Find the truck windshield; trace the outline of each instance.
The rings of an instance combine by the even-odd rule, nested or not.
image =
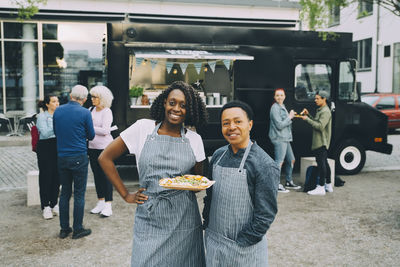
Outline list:
[[[314,101],[314,98],[317,91],[326,91],[330,97],[331,93],[331,77],[332,71],[330,66],[326,64],[298,64],[295,68],[295,97],[297,101]]]
[[[339,77],[339,87],[338,98],[339,100],[348,101],[352,101],[357,100],[360,98],[359,97],[356,90],[354,90],[354,83],[355,81],[354,72],[349,61],[342,61],[344,62],[340,62]]]

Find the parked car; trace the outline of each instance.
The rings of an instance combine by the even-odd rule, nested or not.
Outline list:
[[[388,129],[395,129],[400,128],[400,94],[374,93],[376,94],[368,94],[361,96],[361,100],[366,103],[376,108],[388,116]]]

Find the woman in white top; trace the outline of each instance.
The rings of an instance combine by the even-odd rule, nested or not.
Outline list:
[[[93,172],[98,201],[96,207],[91,210],[91,213],[95,214],[99,214],[104,217],[108,217],[112,215],[112,198],[113,188],[111,183],[105,175],[98,162],[98,158],[100,154],[113,140],[111,133],[111,125],[113,121],[113,117],[111,109],[110,109],[113,98],[111,91],[106,86],[95,86],[90,91],[93,107],[90,108],[92,116],[95,133],[95,136],[93,140],[89,141],[88,152],[91,168]]]
[[[199,127],[206,122],[206,111],[204,103],[198,93],[189,84],[179,81],[173,83],[157,97],[151,107],[150,113],[153,120],[142,119],[138,121],[120,134],[103,152],[99,157],[99,161],[104,171],[124,200],[129,203],[138,203],[135,215],[133,244],[131,260],[131,265],[136,267],[145,266],[182,266],[201,267],[205,265],[202,225],[196,197],[194,191],[172,190],[159,186],[159,179],[166,177],[173,177],[184,174],[202,174],[205,155],[203,144],[200,135],[184,127],[184,124]],[[136,193],[130,193],[126,188],[117,172],[113,161],[127,151],[135,155],[139,173],[140,188]]]

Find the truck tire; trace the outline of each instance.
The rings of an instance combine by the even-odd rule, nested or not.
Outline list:
[[[336,172],[340,174],[351,175],[356,174],[360,172],[364,166],[366,159],[366,155],[365,150],[361,144],[357,141],[353,139],[347,139],[339,144],[335,151],[334,155],[335,159]]]

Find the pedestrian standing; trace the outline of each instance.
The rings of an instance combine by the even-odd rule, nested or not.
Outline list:
[[[58,168],[61,186],[61,191],[59,207],[60,207],[60,224],[61,228],[59,238],[66,238],[72,231],[69,220],[69,203],[72,193],[72,185],[74,196],[73,227],[73,233],[72,238],[77,239],[89,235],[92,231],[89,229],[85,229],[82,224],[83,222],[88,169],[87,140],[92,140],[95,136],[92,119],[90,111],[82,106],[87,99],[88,92],[87,88],[81,85],[77,85],[72,88],[70,95],[70,102],[61,106],[55,111],[53,116],[54,130],[57,140],[58,162]]]
[[[112,142],[113,138],[111,134],[111,128],[113,120],[113,115],[111,109],[110,109],[113,98],[111,91],[106,86],[95,86],[90,91],[91,98],[93,106],[90,108],[93,121],[95,136],[93,140],[89,141],[88,148],[88,152],[91,168],[93,172],[98,201],[95,207],[90,212],[94,214],[99,214],[104,217],[108,217],[112,215],[113,188],[111,183],[105,175],[98,162],[98,157],[108,144]]]
[[[307,192],[308,194],[313,195],[325,195],[325,192],[333,192],[333,187],[331,183],[331,180],[328,162],[328,151],[330,143],[331,137],[331,129],[332,119],[331,112],[327,104],[327,99],[329,96],[328,92],[324,91],[318,91],[315,96],[315,102],[318,107],[315,117],[312,117],[307,109],[302,110],[302,115],[303,113],[302,119],[312,126],[312,146],[311,148],[314,154],[316,159],[319,176],[319,183],[315,189]]]
[[[159,179],[167,177],[173,177],[190,173],[202,175],[203,163],[205,159],[205,153],[201,136],[183,126],[189,125],[198,128],[206,121],[206,111],[204,103],[198,93],[193,87],[181,81],[173,83],[156,98],[151,107],[150,113],[153,120],[141,119],[120,134],[103,152],[99,157],[99,161],[104,171],[124,200],[129,203],[138,203],[135,216],[131,265],[135,267],[148,266],[181,266],[200,267],[205,266],[203,236],[201,218],[195,193],[191,191],[166,189],[159,185]],[[127,151],[135,155],[139,173],[140,190],[132,194],[127,190],[117,172],[113,161]]]
[[[229,144],[215,151],[210,162],[211,170],[209,177],[216,182],[211,188],[207,189],[207,194],[204,200],[205,204],[203,214],[205,230],[206,258],[206,266],[268,266],[267,244],[266,233],[275,218],[277,211],[277,193],[280,171],[278,166],[268,154],[254,142],[250,140],[250,132],[253,125],[253,111],[247,104],[239,101],[232,101],[222,107],[221,114],[222,134]]]
[[[280,88],[275,90],[274,97],[275,103],[271,106],[270,113],[270,119],[269,138],[274,146],[275,162],[279,165],[281,170],[284,166],[285,179],[286,181],[285,186],[279,183],[278,192],[288,193],[289,192],[288,188],[296,190],[302,188],[293,182],[292,175],[295,159],[293,151],[290,142],[293,142],[292,133],[292,120],[295,114],[296,113],[292,110],[288,112],[284,104],[285,96],[286,98],[284,89]]]
[[[42,213],[44,219],[52,219],[54,215],[58,215],[59,211],[58,200],[60,183],[57,166],[57,148],[56,139],[53,128],[53,116],[54,112],[59,105],[58,97],[54,95],[46,95],[43,100],[38,102],[38,107],[44,110],[37,117],[36,125],[39,133],[39,140],[37,146],[37,156],[39,172],[39,188]]]

